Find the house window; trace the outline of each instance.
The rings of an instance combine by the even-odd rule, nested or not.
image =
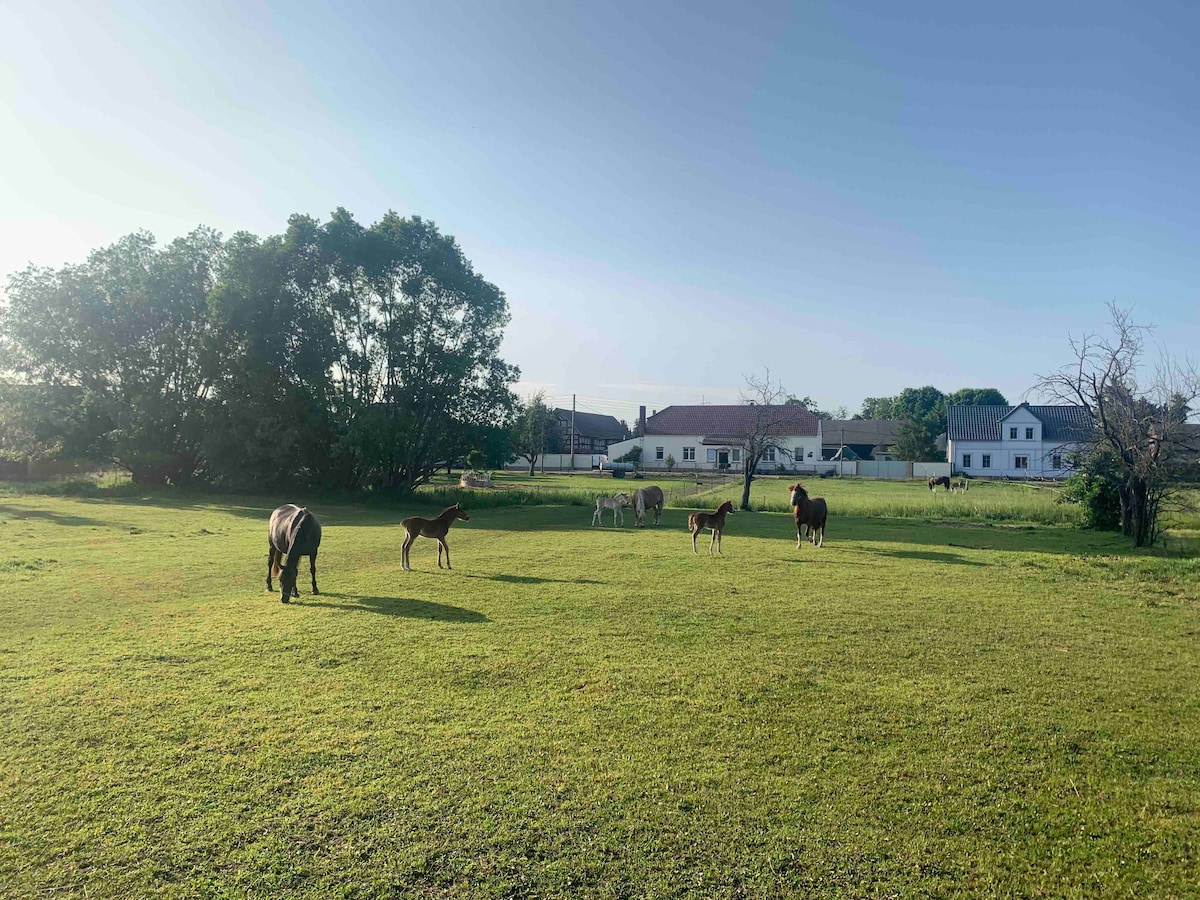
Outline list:
[[[741,459],[741,453],[740,449],[732,449],[732,462],[736,463],[740,463]]]
[[[1025,440],[1034,440],[1034,427],[1027,427],[1025,430]]]
[[[716,450],[710,447],[707,451],[706,456],[707,462],[712,463],[716,463]]]
[[[1010,439],[1017,439],[1018,429],[1015,427],[1010,427],[1009,432],[1010,430]]]
[[[1052,468],[1057,469],[1062,469],[1062,458],[1061,454],[1054,454],[1052,457]]]
[[[1028,469],[1028,456],[1024,455],[1017,455],[1014,459],[1014,468],[1019,469]]]
[[[762,461],[769,462],[776,462],[776,452],[774,447],[769,447],[764,449],[761,457]]]
[[[991,454],[982,454],[981,467],[986,469],[991,467]]]
[[[683,447],[682,456],[684,461],[694,461],[696,457],[694,447]]]
[[[971,461],[972,459],[971,454],[963,454],[962,461],[962,465],[963,469],[971,467]]]
[[[660,446],[655,448],[655,460],[664,460],[664,447]]]

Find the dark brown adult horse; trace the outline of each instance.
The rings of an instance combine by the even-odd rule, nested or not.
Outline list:
[[[644,527],[647,509],[653,509],[655,526],[660,524],[660,517],[665,501],[664,493],[658,486],[647,486],[636,491],[634,497],[635,527]]]
[[[800,483],[789,486],[797,533],[797,550],[802,547],[803,528],[807,527],[810,539],[815,546],[823,547],[823,539],[828,513],[826,501],[822,498],[810,498]],[[818,530],[820,534],[819,544],[817,536]]]
[[[436,539],[439,545],[438,554],[438,567],[442,568],[441,560],[443,549],[445,552],[447,569],[451,569],[449,549],[445,539],[451,524],[456,520],[469,521],[469,517],[458,503],[447,508],[434,519],[415,516],[406,518],[400,522],[407,532],[402,547],[402,568],[407,571],[412,570],[409,560],[409,549],[419,535]]]
[[[732,501],[728,500],[720,505],[714,513],[696,512],[689,515],[688,524],[691,534],[694,553],[698,553],[696,544],[697,536],[704,528],[712,529],[712,539],[710,543],[710,556],[715,542],[718,554],[721,554],[721,534],[725,524],[726,515],[734,514]]]
[[[941,485],[949,492],[951,488],[951,479],[947,476],[942,476],[938,477],[930,477],[928,480],[928,487],[931,492],[934,491],[937,486]]]
[[[272,591],[272,573],[279,576],[282,603],[288,603],[291,596],[300,596],[296,586],[300,557],[309,556],[313,595],[319,594],[316,579],[316,560],[321,539],[321,527],[315,515],[309,509],[286,503],[272,512],[269,523],[269,548],[267,590]]]

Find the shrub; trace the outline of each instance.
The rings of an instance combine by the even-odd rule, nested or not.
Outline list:
[[[1082,507],[1083,517],[1080,523],[1082,527],[1103,530],[1121,530],[1120,480],[1114,461],[1104,453],[1094,453],[1080,467],[1066,482],[1060,496],[1060,502],[1076,504]]]

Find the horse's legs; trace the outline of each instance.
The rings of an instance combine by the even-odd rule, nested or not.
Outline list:
[[[714,528],[710,530],[712,535],[710,542],[710,548],[709,552],[711,556],[713,553],[713,548],[719,535],[719,531]]]
[[[597,504],[596,509],[593,516],[592,525],[602,524],[601,520],[601,513],[602,509],[601,505],[598,501]]]
[[[823,547],[824,525],[820,526],[820,540],[817,546],[819,547]]]
[[[803,524],[799,521],[796,522],[797,538],[797,549],[802,549],[803,531]]]
[[[691,532],[692,541],[693,547],[693,552],[698,554],[697,543],[697,536],[700,529],[693,528]]]
[[[406,532],[406,536],[402,546],[402,569],[406,571],[411,571],[411,567],[409,559],[409,554],[410,548],[415,538],[414,534]]]
[[[310,556],[310,571],[312,583],[312,589],[313,595],[319,595],[319,592],[316,579],[316,565],[317,551],[315,548],[313,552]]]
[[[273,591],[272,578],[272,573],[276,560],[277,552],[273,545],[269,544],[268,565],[267,572],[266,587],[269,592]]]
[[[622,528],[623,526],[623,512],[620,503],[614,508],[614,527],[617,527],[619,518]]]
[[[448,544],[444,538],[439,538],[439,568],[442,550],[444,547],[446,559],[446,567],[449,571],[452,568],[450,562],[450,554]]]

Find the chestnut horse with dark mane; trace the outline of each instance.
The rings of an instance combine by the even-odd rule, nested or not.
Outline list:
[[[934,491],[937,486],[942,485],[948,492],[951,488],[951,479],[947,476],[942,476],[938,477],[930,477],[928,480],[928,487],[931,492]]]
[[[801,549],[804,527],[808,527],[809,537],[814,546],[823,547],[823,539],[828,513],[826,501],[822,498],[810,498],[800,483],[789,486],[797,533],[797,549]],[[820,534],[819,544],[817,534],[818,530]]]
[[[691,532],[694,553],[698,553],[696,544],[697,536],[704,528],[712,529],[712,539],[710,543],[710,554],[711,556],[714,543],[719,555],[721,551],[721,534],[725,524],[726,516],[734,513],[732,501],[726,500],[713,513],[703,512],[696,512],[689,515],[688,526]]]
[[[470,521],[467,514],[457,503],[447,508],[435,518],[426,518],[415,516],[403,519],[400,524],[407,531],[402,547],[402,568],[407,571],[412,571],[409,559],[410,548],[418,536],[422,536],[436,539],[439,545],[438,554],[438,567],[442,568],[441,560],[443,549],[445,552],[447,569],[451,569],[449,549],[445,539],[451,524],[456,520]]]

